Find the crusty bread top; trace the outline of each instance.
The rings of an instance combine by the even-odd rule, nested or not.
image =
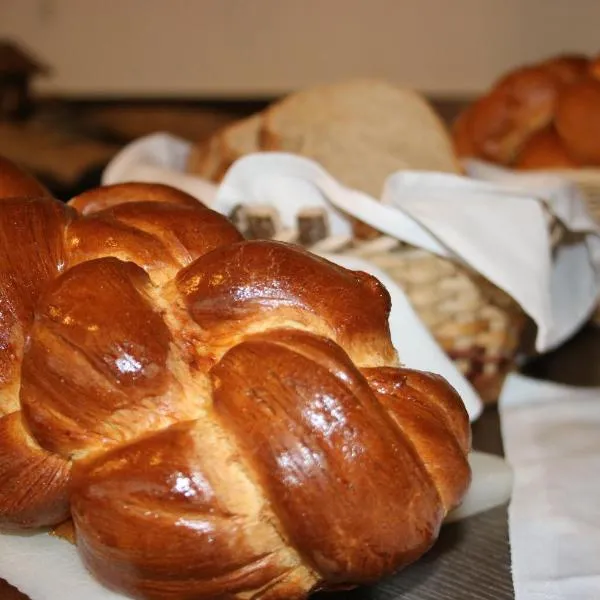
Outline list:
[[[558,55],[542,62],[518,68],[504,75],[493,84],[490,90],[466,108],[454,123],[453,135],[456,152],[461,157],[475,157],[518,169],[588,168],[600,166],[600,60],[577,54]]]
[[[558,99],[555,117],[556,127],[570,155],[581,164],[600,166],[600,81],[590,78],[579,81],[563,90]]]
[[[311,130],[306,133],[295,148],[294,153],[313,159],[338,180],[348,187],[366,192],[378,199],[381,195],[383,185],[387,177],[398,170],[414,168],[397,154],[382,146],[377,139],[370,137],[367,132],[359,128],[349,127],[343,123],[323,124],[319,131]],[[291,151],[284,146],[282,150]]]
[[[220,167],[221,147],[221,141],[219,136],[213,135],[208,140],[204,140],[193,145],[188,157],[186,167],[187,172],[209,180],[215,180],[215,175]]]
[[[233,163],[239,158],[247,154],[259,151],[258,141],[261,124],[261,114],[256,114],[231,124],[223,128],[205,142],[194,146],[190,154],[186,168],[188,172],[213,181],[220,181]]]
[[[229,156],[238,158],[246,154],[259,151],[259,135],[262,122],[262,117],[261,113],[257,113],[240,121],[238,121],[224,128],[220,135],[225,153]]]
[[[520,169],[531,169],[535,170],[554,169],[566,169],[577,168],[579,165],[568,153],[563,142],[553,126],[536,132],[527,140],[522,149],[515,164],[515,168]]]
[[[25,197],[34,197],[49,196],[49,191],[31,175],[4,158],[0,156],[0,197],[5,198],[18,196]]]
[[[188,171],[219,182],[234,161],[245,155],[260,151],[281,151],[305,156],[318,162],[342,183],[379,197],[385,179],[394,172],[402,169],[460,172],[460,166],[455,154],[450,136],[441,120],[423,97],[416,92],[379,80],[358,79],[311,88],[289,95],[262,112],[225,127],[204,144],[197,147],[190,157]]]
[[[293,94],[270,107],[264,115],[261,139],[267,150],[278,150],[301,154],[319,161],[337,178],[349,185],[360,183],[360,189],[378,196],[386,176],[399,169],[429,170],[447,172],[458,172],[460,168],[454,153],[449,135],[441,121],[425,99],[416,92],[378,80],[358,79],[309,89]]]

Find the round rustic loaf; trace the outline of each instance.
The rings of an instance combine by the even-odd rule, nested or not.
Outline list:
[[[415,560],[433,544],[444,516],[460,502],[469,484],[470,429],[464,406],[454,389],[440,376],[399,367],[389,332],[390,297],[384,287],[368,274],[346,270],[291,245],[264,241],[247,242],[226,219],[180,191],[162,185],[126,184],[92,190],[64,205],[52,199],[27,176],[5,162],[0,163],[0,507],[0,529],[7,531],[56,526],[72,518],[78,550],[88,569],[107,586],[139,598],[247,598],[264,599],[303,598],[314,590],[344,588],[377,580]]]

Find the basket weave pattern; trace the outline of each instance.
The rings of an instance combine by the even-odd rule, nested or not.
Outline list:
[[[355,248],[347,248],[347,253],[354,255],[359,254],[390,275],[406,293],[418,315],[459,370],[470,380],[485,402],[491,403],[497,400],[504,379],[513,368],[526,320],[524,313],[512,298],[495,286],[463,265],[434,255],[422,250],[399,247],[383,252],[361,252],[360,243],[355,243]]]
[[[409,246],[396,239],[379,234],[370,240],[362,240],[355,237],[327,237],[327,227],[322,226],[326,218],[325,213],[310,209],[311,218],[316,222],[312,231],[319,231],[318,242],[306,227],[306,216],[298,215],[298,228],[292,231],[281,228],[278,216],[272,207],[236,207],[231,217],[248,238],[266,237],[299,243],[316,253],[338,253],[365,259],[387,273],[406,293],[414,309],[440,345],[462,373],[469,379],[486,403],[496,402],[505,377],[515,367],[515,359],[526,323],[525,314],[511,297],[464,265]],[[254,230],[247,228],[250,222],[254,222]]]
[[[561,171],[560,174],[576,184],[584,196],[587,204],[588,209],[593,218],[600,224],[600,169],[585,169],[579,170],[573,169]],[[600,305],[598,305],[592,317],[592,322],[596,325],[600,326]]]
[[[573,170],[563,172],[569,179],[579,187],[585,197],[589,211],[596,220],[600,223],[600,169],[594,170],[588,169],[580,172]]]

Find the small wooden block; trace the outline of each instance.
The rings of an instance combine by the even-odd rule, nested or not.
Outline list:
[[[324,209],[317,207],[312,207],[301,210],[297,215],[298,235],[298,240],[301,245],[309,247],[328,237],[329,230],[327,218],[327,214]]]
[[[237,229],[241,233],[246,237],[246,233],[248,228],[247,209],[244,205],[238,203],[232,210],[229,214],[228,218]]]
[[[247,227],[246,236],[249,239],[272,239],[276,234],[279,229],[278,224],[278,214],[274,207],[268,206],[246,206]]]

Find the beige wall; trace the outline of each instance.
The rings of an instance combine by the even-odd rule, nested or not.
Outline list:
[[[380,75],[425,91],[446,94],[461,94],[483,89],[494,75],[511,66],[564,50],[600,52],[600,0],[0,0],[0,34],[20,38],[55,68],[55,75],[39,86],[43,91],[79,94],[235,95],[276,93],[307,84],[350,75]]]

